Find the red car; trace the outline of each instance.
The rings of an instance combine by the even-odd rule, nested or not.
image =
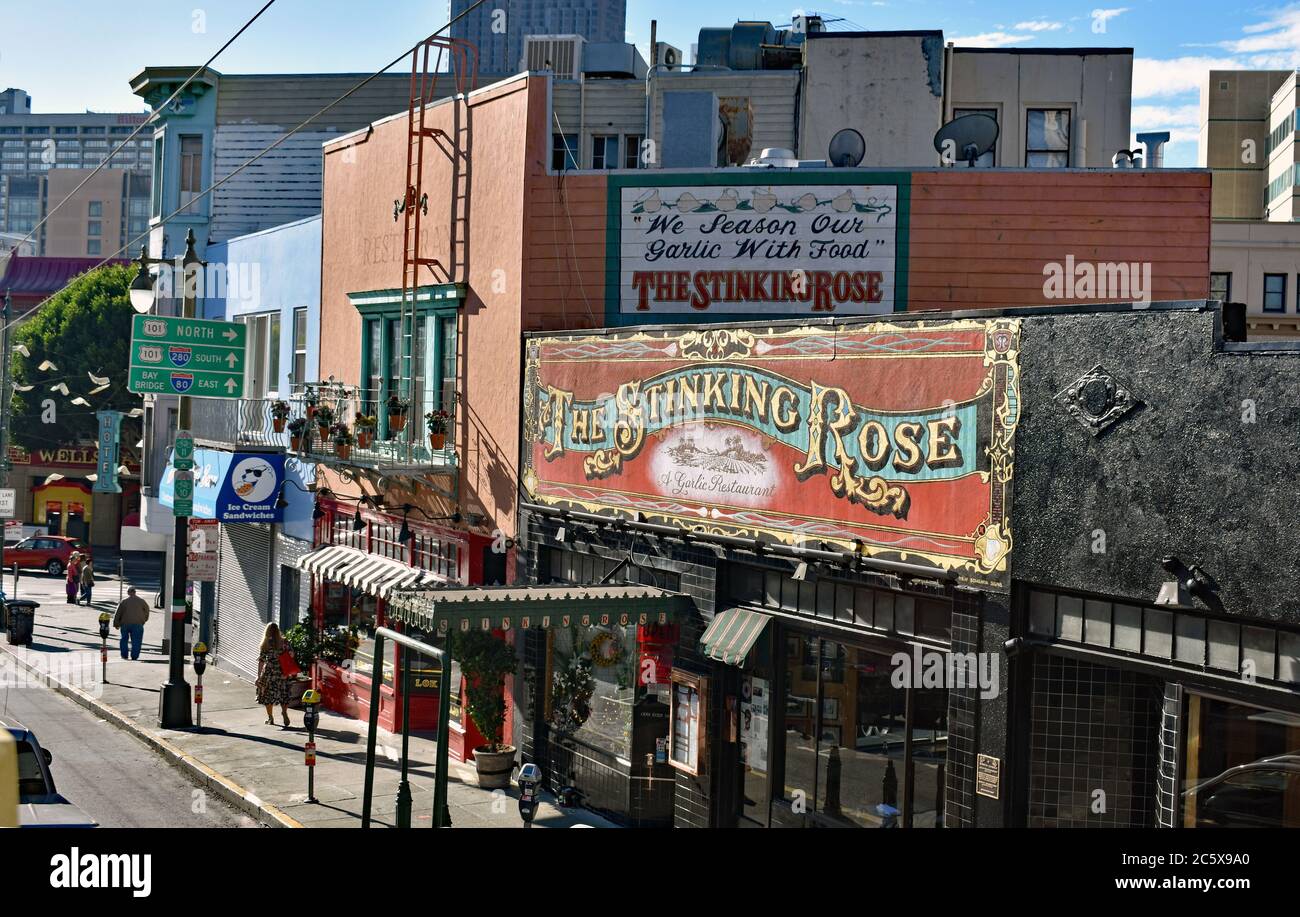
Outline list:
[[[15,564],[21,569],[40,568],[55,576],[63,574],[74,551],[88,557],[91,553],[89,546],[77,539],[65,536],[51,535],[38,535],[22,540],[15,545],[4,547],[3,562],[5,568],[11,570]]]

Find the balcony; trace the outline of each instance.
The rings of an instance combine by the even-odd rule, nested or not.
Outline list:
[[[226,448],[281,449],[305,462],[323,463],[352,471],[360,469],[383,473],[437,475],[453,474],[458,465],[453,443],[454,415],[448,418],[448,430],[443,448],[433,449],[423,415],[424,405],[416,404],[409,408],[403,430],[395,429],[384,409],[384,401],[372,391],[331,381],[306,384],[285,399],[195,399],[191,404],[191,431],[198,443]],[[358,426],[357,419],[368,414],[376,419],[373,427]],[[294,428],[301,428],[301,435],[294,435]]]

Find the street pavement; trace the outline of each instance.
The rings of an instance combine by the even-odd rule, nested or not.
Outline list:
[[[26,570],[19,580],[19,595],[42,603],[36,611],[34,640],[30,647],[13,646],[0,636],[0,683],[11,684],[10,695],[45,680],[116,727],[133,733],[198,783],[267,825],[293,827],[360,827],[367,729],[366,723],[323,711],[317,732],[316,803],[307,802],[302,711],[290,711],[293,729],[265,725],[265,710],[256,704],[253,684],[210,664],[204,679],[203,730],[163,730],[157,723],[159,687],[167,678],[167,660],[160,651],[165,616],[156,610],[146,627],[144,649],[138,661],[123,661],[117,651],[117,632],[110,634],[106,682],[101,675],[97,614],[115,609],[119,588],[115,573],[97,577],[94,608],[66,604],[62,579]],[[521,827],[516,801],[517,789],[489,791],[478,788],[473,763],[450,762],[448,800],[453,827]],[[392,826],[400,773],[400,736],[379,731],[372,815],[375,826]],[[412,734],[410,742],[409,780],[413,801],[412,827],[430,827],[436,745],[431,736]],[[586,810],[559,807],[544,793],[533,827],[615,827],[612,823]],[[150,600],[157,589],[156,574],[143,573],[138,593]],[[45,719],[39,716],[27,724],[42,738]],[[4,576],[4,588],[12,595],[12,576]],[[186,679],[194,683],[193,668],[187,661]],[[175,825],[187,824],[178,812]]]
[[[52,753],[51,769],[58,792],[104,827],[257,827],[259,823],[195,784],[136,737],[111,725],[70,699],[41,684],[22,689],[0,686],[0,716],[11,717],[32,728],[43,748]]]

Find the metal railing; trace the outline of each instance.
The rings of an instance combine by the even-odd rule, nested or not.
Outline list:
[[[440,447],[434,448],[423,413],[429,408],[421,404],[409,405],[404,415],[390,415],[381,393],[331,381],[299,385],[287,398],[233,400],[197,399],[192,408],[191,427],[196,440],[237,447],[281,448],[309,460],[377,469],[416,468],[425,470],[455,467],[454,413],[448,411],[446,434]],[[454,405],[454,394],[443,399]]]

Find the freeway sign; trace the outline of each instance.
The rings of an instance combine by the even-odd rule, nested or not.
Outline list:
[[[133,323],[128,389],[136,393],[182,394],[196,397],[219,398],[239,398],[243,396],[243,375],[247,330],[241,323],[136,314]]]
[[[193,500],[194,478],[193,472],[179,470],[175,472],[174,480],[173,515],[180,517],[188,517],[193,515]]]
[[[191,470],[194,465],[194,441],[192,435],[187,431],[178,431],[174,442],[172,464],[177,470]]]

